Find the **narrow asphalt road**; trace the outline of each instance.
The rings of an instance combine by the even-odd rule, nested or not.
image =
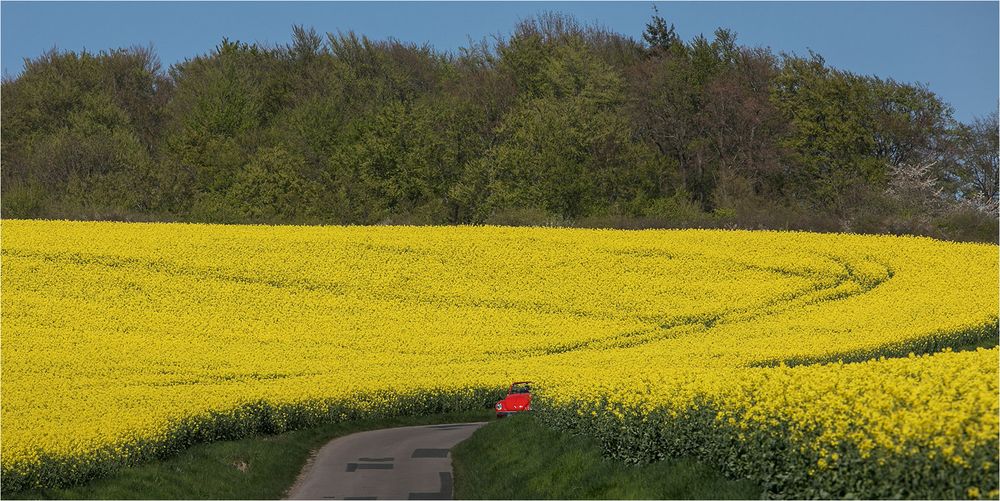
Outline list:
[[[453,484],[450,449],[487,423],[477,422],[393,428],[357,433],[335,439],[323,446],[305,469],[289,493],[291,499],[451,499]]]

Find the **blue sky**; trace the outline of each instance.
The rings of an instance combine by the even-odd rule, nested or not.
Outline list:
[[[48,48],[95,51],[123,46],[152,44],[165,66],[212,49],[223,37],[268,44],[289,42],[292,23],[313,26],[319,31],[353,30],[375,38],[394,37],[405,41],[426,42],[440,49],[453,50],[474,39],[509,33],[518,20],[548,10],[571,14],[586,22],[597,22],[617,32],[638,38],[649,18],[653,2],[416,2],[412,3],[296,2],[4,2],[0,3],[3,73],[10,76],[21,72],[24,57],[36,57]],[[953,106],[960,121],[996,110],[1000,96],[1000,58],[998,24],[1000,2],[656,2],[662,15],[675,24],[678,32],[685,40],[700,33],[711,35],[717,26],[734,29],[743,44],[802,54],[811,48],[836,67],[903,81],[925,83]]]

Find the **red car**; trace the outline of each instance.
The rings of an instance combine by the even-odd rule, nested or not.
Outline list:
[[[516,382],[512,383],[505,398],[496,403],[495,407],[496,411],[496,417],[499,418],[520,412],[531,410],[531,404],[530,381]]]

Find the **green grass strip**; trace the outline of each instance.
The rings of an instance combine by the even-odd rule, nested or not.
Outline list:
[[[455,499],[752,499],[761,497],[762,489],[750,481],[726,479],[719,471],[697,461],[688,459],[660,461],[648,464],[635,465],[604,458],[599,444],[593,439],[546,427],[532,415],[518,415],[481,428],[469,439],[459,444],[452,452],[455,477]]]
[[[27,491],[3,495],[7,499],[281,499],[292,485],[312,452],[334,438],[357,432],[392,427],[460,422],[481,421],[492,417],[492,409],[474,412],[441,414],[334,423],[275,435],[259,435],[239,440],[214,442],[195,445],[172,457],[118,470],[112,474],[78,486]]]

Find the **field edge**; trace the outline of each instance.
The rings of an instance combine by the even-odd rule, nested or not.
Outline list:
[[[484,410],[390,417],[386,418],[337,422],[275,434],[259,434],[239,439],[197,444],[174,455],[122,468],[103,476],[72,486],[25,490],[4,494],[4,498],[17,499],[282,499],[293,485],[312,454],[330,440],[354,433],[386,428],[457,422],[484,421],[492,417],[491,410]]]

